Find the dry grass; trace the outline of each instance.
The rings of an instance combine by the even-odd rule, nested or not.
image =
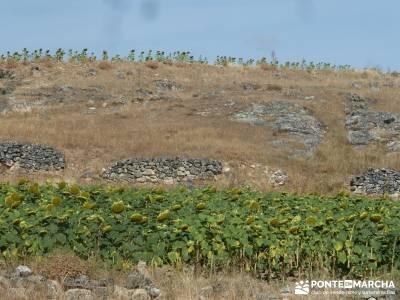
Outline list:
[[[262,189],[271,189],[264,174],[265,166],[283,169],[289,174],[290,182],[283,189],[310,192],[334,193],[346,187],[349,176],[361,172],[369,166],[400,168],[400,156],[375,145],[356,150],[347,143],[344,125],[344,93],[355,92],[378,101],[371,104],[371,109],[399,112],[400,78],[371,71],[365,72],[304,72],[289,70],[272,70],[263,68],[221,67],[192,64],[182,68],[176,64],[158,64],[156,69],[144,64],[124,62],[110,62],[88,63],[84,65],[64,64],[41,71],[39,75],[33,77],[28,74],[29,66],[20,66],[13,70],[25,77],[25,82],[14,91],[14,99],[26,99],[32,93],[43,87],[66,85],[79,88],[101,87],[103,93],[113,99],[104,108],[102,101],[79,101],[79,94],[70,104],[41,107],[26,113],[12,113],[1,117],[0,136],[5,139],[51,144],[66,152],[68,167],[62,173],[35,175],[35,179],[50,177],[85,182],[79,175],[87,171],[97,174],[115,160],[136,156],[147,157],[163,155],[181,155],[216,158],[228,163],[232,170],[231,174],[220,176],[217,186],[249,185]],[[276,138],[270,129],[231,121],[229,116],[253,103],[287,99],[309,108],[326,125],[327,133],[313,156],[308,158],[293,158],[283,151],[272,146],[271,142]],[[155,90],[154,79],[168,79],[185,86],[182,92],[166,91],[167,100],[136,102],[136,89]],[[94,66],[111,72],[101,72],[95,76],[86,76],[87,70]],[[251,83],[261,88],[251,92],[241,89],[242,83]],[[11,179],[21,176],[17,174],[2,175],[2,179]],[[95,114],[87,114],[88,107],[96,107]],[[125,78],[117,78],[117,72],[125,72]],[[314,100],[305,100],[303,96],[314,96]],[[287,90],[298,92],[288,97]],[[370,88],[377,82],[380,89]],[[360,85],[357,89],[351,85],[355,82]],[[125,105],[117,104],[124,98]]]
[[[14,59],[10,58],[8,59],[7,59],[5,63],[5,67],[8,69],[14,69],[18,67],[18,62]]]
[[[320,296],[301,297],[293,294],[295,282],[310,276],[315,279],[332,278],[318,273],[313,276],[309,274],[302,276],[270,281],[263,280],[243,271],[216,271],[212,272],[191,267],[185,267],[175,268],[171,266],[166,266],[155,268],[146,268],[145,273],[162,292],[162,300],[199,300],[202,295],[204,299],[215,300],[223,300],[227,299],[238,300],[259,300],[277,297],[281,299],[321,299]],[[62,278],[55,276],[60,274],[60,265],[64,266],[62,270],[64,275],[75,274],[77,261],[81,266],[81,260],[73,255],[64,254],[38,260],[24,261],[22,263],[33,267],[34,274],[42,274],[48,278],[52,278],[62,282]],[[134,265],[124,263],[125,268],[121,269],[122,265],[110,268],[97,259],[91,259],[84,265],[89,268],[84,274],[88,275],[90,279],[99,279],[112,278],[116,285],[124,286],[127,275]],[[14,300],[39,299],[47,299],[45,290],[36,288],[27,288],[24,293],[24,297],[13,297],[6,291],[0,292],[0,299]],[[7,266],[3,266],[3,270],[12,271],[20,262],[15,262]],[[342,299],[338,296],[328,296],[323,299],[331,300]],[[42,264],[41,268],[36,268],[36,264]],[[40,272],[43,268],[47,269],[46,273]],[[66,264],[71,262],[71,268]],[[60,294],[59,300],[64,299]],[[66,261],[60,261],[63,257]],[[391,277],[390,280],[397,280]]]
[[[112,69],[112,64],[110,62],[106,61],[102,61],[98,63],[97,66],[99,69],[104,70],[108,70]]]
[[[145,66],[151,69],[157,69],[159,65],[158,61],[150,60],[145,62]]]
[[[62,280],[66,277],[76,277],[82,275],[88,275],[89,266],[88,262],[83,260],[76,256],[69,253],[64,253],[62,254],[55,254],[49,257],[44,260],[40,260],[36,261],[31,265],[32,269],[35,274],[39,274],[49,279]]]

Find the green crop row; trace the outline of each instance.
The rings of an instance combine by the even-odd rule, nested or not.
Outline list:
[[[47,254],[59,248],[71,250],[83,258],[98,255],[111,263],[143,260],[153,265],[172,264],[193,264],[216,268],[224,266],[239,267],[249,271],[286,274],[296,271],[327,270],[336,274],[369,275],[380,272],[389,272],[400,269],[400,203],[385,198],[371,199],[343,194],[332,197],[313,195],[302,196],[284,193],[264,193],[243,189],[218,191],[211,187],[200,189],[177,188],[166,191],[162,188],[146,189],[133,189],[124,187],[84,186],[69,185],[63,182],[57,184],[47,183],[42,185],[22,180],[17,184],[0,183],[0,257],[4,259]]]
[[[31,51],[25,48],[21,51],[11,52],[9,51],[5,54],[0,55],[0,61],[5,61],[9,60],[18,61],[39,61],[45,59],[49,59],[57,61],[69,61],[81,63],[99,60],[108,61],[108,60],[117,61],[121,60],[143,62],[147,61],[170,62],[174,63],[178,62],[208,64],[209,62],[207,58],[203,56],[196,57],[188,51],[177,51],[172,53],[168,53],[160,50],[156,51],[152,50],[144,51],[140,51],[132,50],[125,56],[118,55],[110,56],[108,52],[104,51],[99,55],[93,52],[89,52],[86,48],[79,51],[71,49],[66,51],[60,48],[53,52],[49,50],[39,49]],[[336,65],[324,62],[307,62],[305,59],[300,62],[279,62],[274,53],[269,60],[265,57],[258,59],[248,59],[240,58],[229,56],[224,56],[218,55],[212,64],[225,66],[228,65],[240,65],[244,66],[261,65],[270,65],[277,68],[281,68],[297,70],[351,70],[350,65]]]

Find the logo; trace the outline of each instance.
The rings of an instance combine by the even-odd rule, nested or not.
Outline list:
[[[295,285],[295,294],[298,295],[308,295],[310,292],[310,287],[308,279],[307,281],[303,282],[305,281],[296,282]]]
[[[373,300],[375,295],[396,295],[396,288],[393,281],[373,280],[304,280],[295,282],[294,295],[345,295],[352,296],[356,295],[363,296],[368,296]]]

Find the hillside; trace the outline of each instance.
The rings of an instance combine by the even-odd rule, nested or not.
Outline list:
[[[214,66],[201,61],[157,59],[134,61],[119,59],[96,61],[83,55],[66,62],[58,50],[54,57],[0,58],[0,291],[0,299],[133,299],[290,299],[306,278],[360,278],[392,280],[389,289],[374,289],[389,299],[396,299],[399,264],[399,203],[400,185],[400,78],[396,72],[309,65],[304,68],[297,65],[280,66],[263,61],[238,64],[229,58],[220,58]],[[331,292],[326,299],[341,299],[342,291],[317,288],[317,292]],[[355,288],[356,297],[372,297],[371,289]],[[385,195],[378,198],[352,194]]]
[[[36,62],[3,61],[0,66],[0,100],[1,140],[7,141],[44,144],[54,147],[65,154],[65,168],[60,171],[31,173],[19,168],[2,166],[1,180],[12,180],[22,177],[41,179],[51,178],[82,183],[105,182],[102,172],[118,160],[130,158],[179,157],[216,159],[223,164],[223,173],[217,176],[215,184],[220,187],[248,185],[262,190],[281,189],[302,192],[334,193],[348,188],[351,176],[364,172],[368,167],[400,169],[399,114],[400,77],[395,73],[384,73],[373,71],[294,70],[266,65],[256,66],[218,66],[201,64],[148,62],[144,63],[126,61],[73,63],[44,60]]]

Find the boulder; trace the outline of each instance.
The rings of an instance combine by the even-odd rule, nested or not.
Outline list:
[[[32,272],[30,268],[26,266],[22,265],[19,265],[15,270],[15,275],[19,277],[27,277],[33,274],[32,273]]]

